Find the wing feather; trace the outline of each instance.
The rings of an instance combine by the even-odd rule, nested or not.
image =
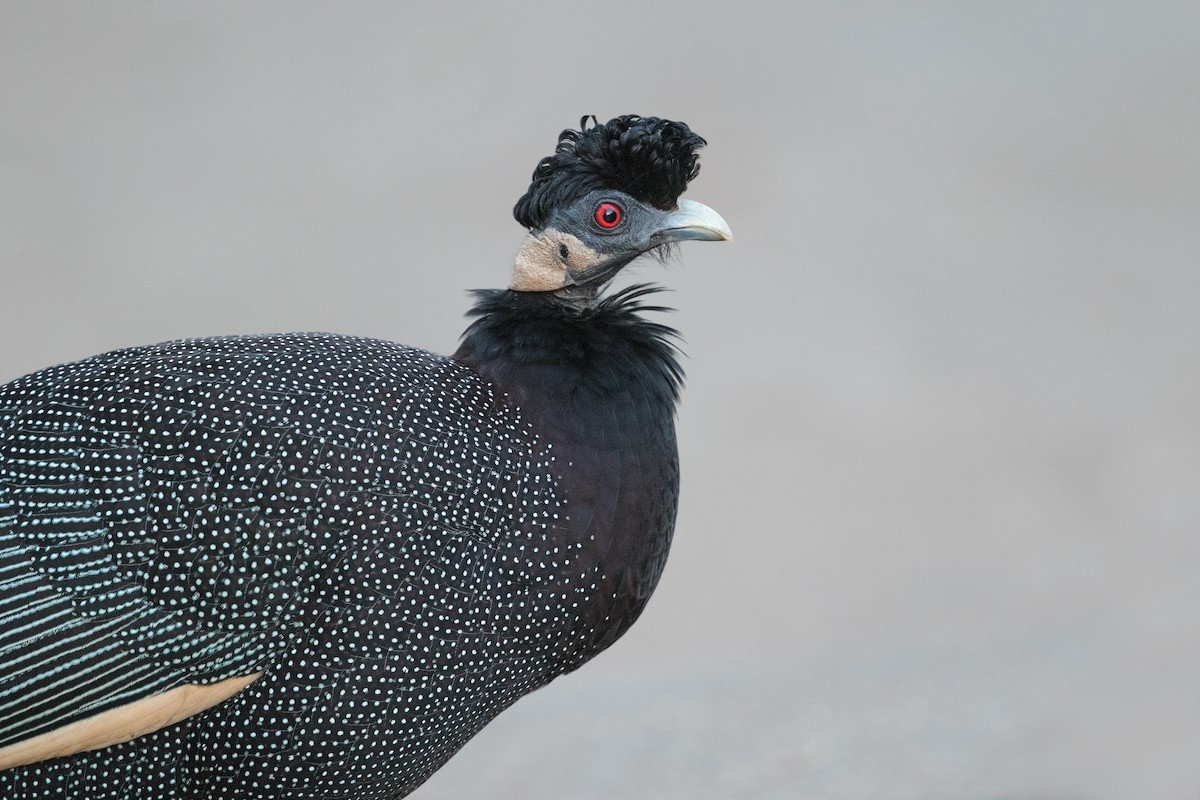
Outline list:
[[[337,558],[365,506],[382,515],[408,498],[404,488],[362,485],[362,460],[371,458],[371,436],[405,419],[413,390],[453,367],[446,359],[386,342],[316,334],[195,340],[121,351],[36,373],[0,388],[0,748],[114,708],[188,684],[209,683],[255,672],[286,648],[304,624],[308,591]]]

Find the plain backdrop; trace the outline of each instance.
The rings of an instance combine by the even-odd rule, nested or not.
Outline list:
[[[1200,6],[1193,3],[419,2],[0,2],[0,380],[109,349],[191,336],[317,329],[383,337],[447,353],[455,348],[471,288],[503,285],[523,233],[509,213],[536,163],[581,116],[636,113],[682,119],[710,141],[690,196],[719,210],[737,235],[734,244],[686,244],[673,266],[636,265],[633,278],[667,283],[688,354],[688,385],[679,419],[685,484],[672,562],[643,620],[611,652],[506,711],[414,798],[814,798],[1052,800],[1200,797]]]

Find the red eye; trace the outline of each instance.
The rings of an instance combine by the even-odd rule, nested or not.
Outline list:
[[[602,228],[607,229],[613,229],[619,224],[623,216],[622,212],[619,206],[611,202],[602,202],[597,208],[594,216],[597,224]]]

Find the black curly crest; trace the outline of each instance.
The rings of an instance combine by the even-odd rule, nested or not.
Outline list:
[[[530,187],[514,208],[514,217],[526,228],[540,228],[546,224],[553,208],[596,189],[615,189],[658,208],[671,209],[699,170],[697,151],[707,143],[685,124],[655,117],[625,115],[600,125],[592,115],[581,119],[580,130],[566,129],[560,135],[555,154],[543,159],[535,169]]]

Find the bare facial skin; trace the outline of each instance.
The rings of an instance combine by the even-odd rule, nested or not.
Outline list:
[[[552,291],[560,289],[572,283],[568,277],[568,272],[578,274],[601,262],[602,256],[574,236],[548,227],[539,233],[527,236],[516,258],[514,272],[508,288],[518,291]]]

